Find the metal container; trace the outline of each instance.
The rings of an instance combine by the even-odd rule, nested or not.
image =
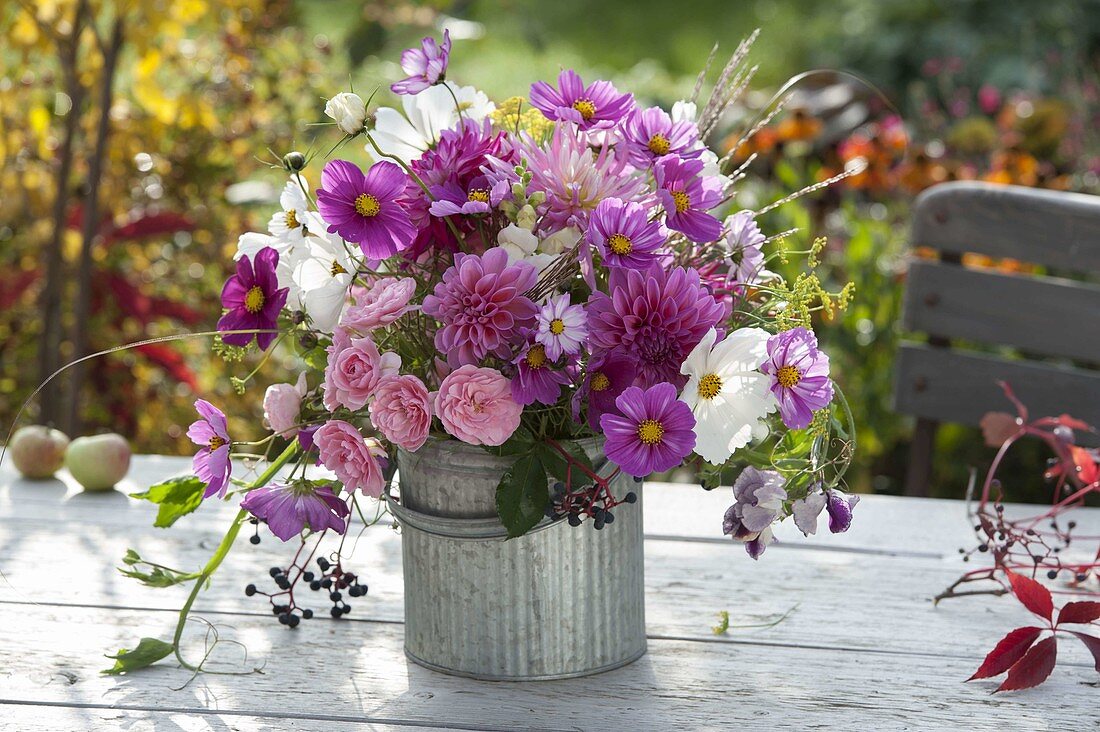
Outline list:
[[[598,673],[630,663],[645,653],[641,487],[622,474],[611,483],[616,497],[634,489],[640,500],[615,509],[615,521],[597,532],[589,522],[579,527],[546,519],[521,538],[508,540],[495,511],[495,491],[501,476],[513,461],[456,441],[432,438],[417,453],[398,452],[400,502],[390,499],[390,509],[401,525],[405,597],[405,653],[415,663],[438,671],[480,679],[517,681],[566,678]],[[606,463],[597,440],[581,442],[598,469]]]

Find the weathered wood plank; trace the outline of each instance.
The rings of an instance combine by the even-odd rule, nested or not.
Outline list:
[[[1012,412],[1013,408],[996,382],[1001,380],[1009,382],[1016,394],[1035,417],[1068,413],[1093,424],[1100,424],[1100,372],[1029,361],[1012,361],[994,356],[951,351],[905,343],[899,350],[896,372],[895,409],[900,412],[930,419],[976,425],[985,413],[992,411]]]
[[[917,260],[910,265],[906,288],[903,321],[905,329],[948,338],[962,339],[980,343],[1011,346],[1046,356],[1058,356],[1100,363],[1100,338],[1083,336],[1077,326],[1091,322],[1100,329],[1100,286],[1069,280],[1032,276],[1009,275]]]
[[[160,633],[167,613],[108,612],[94,609],[38,608],[33,614],[0,605],[0,637],[7,648],[17,632],[21,652],[6,660],[1,671],[5,699],[34,702],[111,704],[115,709],[223,709],[260,717],[269,710],[287,710],[305,720],[316,714],[343,722],[446,724],[484,729],[564,729],[711,730],[749,725],[767,729],[836,729],[838,718],[859,729],[1003,730],[1025,728],[1084,729],[1097,727],[1091,697],[1080,685],[1096,681],[1092,668],[1060,667],[1042,690],[990,698],[993,681],[962,685],[978,660],[745,645],[733,653],[727,644],[653,640],[648,655],[633,665],[592,678],[530,684],[477,682],[430,672],[404,660],[399,626],[387,624],[358,625],[330,623],[323,634],[292,633],[252,619],[235,619],[235,633],[267,661],[263,674],[200,677],[181,689],[190,673],[164,665],[120,680],[98,675],[100,649],[126,643],[139,634]],[[846,622],[845,618],[820,618],[819,623]]]
[[[914,207],[912,237],[913,244],[956,254],[971,252],[998,258],[1011,258],[1067,271],[1084,272],[1100,272],[1100,197],[1078,194],[975,182],[953,182],[934,186],[919,196]]]

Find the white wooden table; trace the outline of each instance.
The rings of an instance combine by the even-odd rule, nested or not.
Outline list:
[[[956,549],[972,540],[962,502],[864,496],[849,534],[803,539],[786,532],[758,563],[720,534],[721,517],[732,496],[726,488],[708,494],[693,486],[648,484],[645,498],[648,655],[628,667],[586,679],[532,683],[484,683],[441,675],[413,665],[402,654],[400,539],[386,524],[368,529],[357,544],[353,567],[371,586],[345,620],[319,616],[292,631],[276,623],[263,598],[243,596],[245,583],[268,584],[267,568],[287,562],[288,550],[269,535],[255,548],[243,536],[195,607],[226,636],[243,642],[263,674],[197,677],[167,661],[133,675],[109,678],[98,673],[110,663],[102,656],[147,635],[169,639],[185,589],[148,589],[118,574],[119,559],[129,546],[150,560],[181,568],[198,568],[220,538],[233,507],[206,505],[168,531],[151,527],[155,507],[115,493],[81,494],[67,477],[42,484],[20,481],[6,464],[0,471],[0,625],[0,730],[46,730],[516,730],[830,729],[851,730],[1096,730],[1097,673],[1083,648],[1063,642],[1054,676],[1040,689],[991,697],[996,682],[962,683],[1003,634],[1030,617],[1012,598],[961,598],[933,607],[930,599],[963,571]],[[189,459],[138,457],[123,492],[187,470]],[[717,611],[728,610],[734,625],[766,622],[796,606],[788,619],[772,627],[713,634]],[[201,653],[201,624],[192,623],[190,654]],[[1100,530],[1100,509],[1077,520]]]

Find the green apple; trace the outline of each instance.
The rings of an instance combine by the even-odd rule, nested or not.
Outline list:
[[[125,477],[129,469],[131,454],[131,449],[125,438],[115,433],[104,434],[77,438],[71,442],[65,455],[65,464],[72,476],[88,491],[107,491]]]
[[[70,439],[61,431],[43,426],[28,426],[19,429],[14,435],[8,447],[8,451],[17,470],[27,479],[44,479],[52,477],[62,465]]]

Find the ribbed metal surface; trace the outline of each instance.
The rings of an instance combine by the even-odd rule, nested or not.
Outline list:
[[[486,464],[486,452],[451,441],[431,441],[414,455],[399,454],[402,504],[391,506],[402,526],[407,656],[420,664],[449,673],[493,680],[536,680],[585,675],[621,666],[645,653],[641,488],[624,475],[612,487],[617,496],[634,489],[640,502],[616,509],[616,521],[598,532],[588,524],[573,529],[565,522],[544,522],[522,538],[505,541],[491,498],[508,459]],[[446,515],[450,499],[456,504],[455,515]],[[594,453],[599,447],[594,441],[585,447]]]

